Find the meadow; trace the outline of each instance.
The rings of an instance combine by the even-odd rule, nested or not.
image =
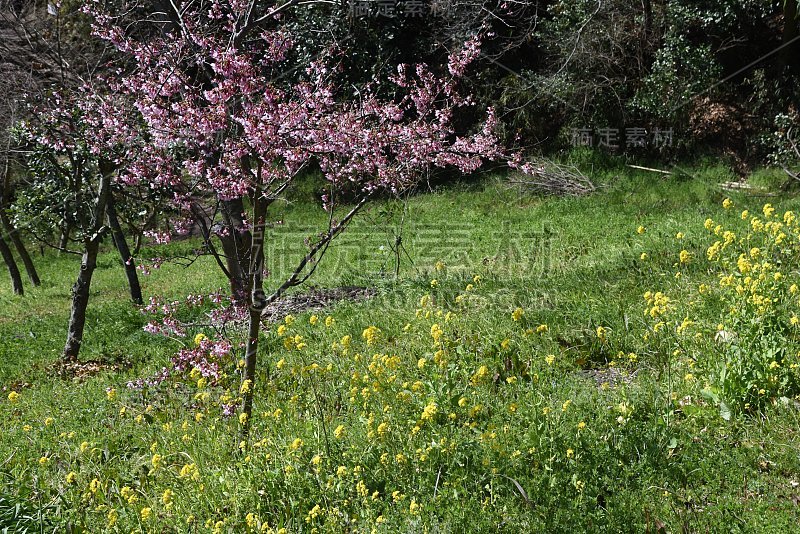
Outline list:
[[[44,283],[21,298],[11,294],[5,277],[0,285],[0,525],[9,532],[572,532],[792,532],[800,519],[800,340],[797,200],[777,190],[779,174],[759,170],[749,179],[759,190],[724,192],[718,184],[733,179],[721,165],[698,163],[678,175],[665,176],[587,159],[577,162],[600,188],[595,194],[578,198],[541,197],[510,187],[503,175],[437,185],[402,200],[375,201],[332,246],[309,283],[316,288],[366,287],[371,296],[276,316],[263,334],[256,384],[241,383],[241,351],[219,360],[222,376],[211,381],[193,367],[148,386],[180,349],[202,349],[212,334],[204,323],[213,306],[207,299],[178,313],[188,325],[184,336],[152,336],[143,327],[160,315],[146,314],[128,302],[119,259],[109,247],[102,253],[93,286],[81,366],[71,370],[58,365],[79,258],[47,252],[36,260]],[[142,278],[144,293],[168,301],[225,290],[225,280],[210,258],[189,259],[200,242],[189,240],[143,249],[143,258],[184,257],[161,265]],[[268,286],[282,279],[304,251],[302,237],[327,223],[311,180],[276,207],[267,241]],[[257,393],[248,437],[243,438],[241,417],[224,413],[251,386]]]

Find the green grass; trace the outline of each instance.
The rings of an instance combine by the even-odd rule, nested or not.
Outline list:
[[[681,248],[702,259],[709,241],[702,221],[718,217],[726,194],[716,185],[731,178],[718,166],[695,166],[684,176],[669,178],[616,166],[616,162],[585,160],[601,190],[585,198],[542,198],[519,193],[497,178],[434,188],[406,201],[376,201],[333,246],[312,279],[318,287],[357,285],[376,288],[376,296],[363,302],[343,302],[321,313],[317,325],[310,324],[310,313],[300,314],[281,336],[274,327],[263,335],[252,435],[246,451],[239,451],[239,420],[221,417],[219,405],[237,398],[240,381],[233,359],[220,387],[197,386],[196,377],[178,376],[155,389],[127,390],[126,382],[156,373],[203,328],[191,328],[188,339],[163,339],[141,331],[148,318],[127,302],[123,271],[111,250],[103,252],[94,282],[82,359],[122,363],[121,368],[78,380],[53,376],[69,311],[69,290],[79,259],[49,254],[37,260],[44,284],[21,297],[11,296],[6,279],[0,280],[0,419],[0,527],[71,531],[244,532],[249,525],[298,532],[372,531],[644,531],[664,524],[667,531],[789,532],[797,524],[800,471],[798,412],[792,399],[776,400],[758,412],[721,419],[719,408],[701,395],[704,368],[698,353],[697,381],[683,380],[685,361],[642,335],[651,326],[643,315],[645,291],[664,291],[676,300],[689,301],[697,284],[716,280],[711,267],[697,260],[674,276]],[[313,203],[314,183],[310,180],[271,216],[278,222],[268,237],[269,284],[277,285],[303,252],[303,239],[323,228],[327,215]],[[186,267],[169,262],[142,279],[145,294],[175,299],[225,287],[225,281],[208,257]],[[145,250],[146,257],[190,254],[197,243],[186,241]],[[758,212],[764,199],[731,194],[738,208]],[[397,277],[392,246],[400,233],[404,248]],[[286,350],[284,339],[299,334],[306,348]],[[770,197],[779,210],[798,206],[793,198]],[[716,325],[718,309],[699,310],[699,317]],[[361,332],[374,324],[381,332],[370,345]],[[599,325],[609,330],[609,342],[597,340]],[[132,503],[121,493],[126,485],[137,497]],[[5,398],[13,388],[21,396],[14,404]],[[444,332],[437,342],[431,335],[434,323]],[[171,505],[163,501],[165,490],[175,492]],[[517,307],[525,311],[517,322],[510,316]]]

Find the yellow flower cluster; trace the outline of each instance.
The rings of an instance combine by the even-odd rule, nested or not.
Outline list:
[[[655,319],[667,314],[672,307],[670,299],[660,291],[653,293],[649,291],[644,294],[644,298],[648,306],[648,307],[645,311],[645,315],[649,315],[650,317]]]
[[[366,341],[367,345],[373,345],[377,344],[379,337],[380,333],[380,329],[374,326],[370,326],[363,330],[362,335],[363,339]]]

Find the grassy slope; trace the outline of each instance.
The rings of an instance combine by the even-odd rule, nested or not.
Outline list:
[[[126,380],[148,375],[163,366],[180,343],[142,333],[145,317],[126,303],[123,274],[112,252],[102,255],[93,288],[83,359],[126,359],[131,367],[78,382],[52,378],[49,368],[62,347],[71,285],[78,259],[50,256],[38,260],[44,285],[20,299],[0,286],[0,383],[5,388],[27,382],[18,405],[0,399],[0,497],[39,509],[50,503],[52,519],[103,531],[111,507],[128,530],[141,524],[140,508],[151,507],[162,531],[182,531],[187,515],[196,515],[200,527],[222,521],[221,529],[242,530],[247,512],[259,513],[259,519],[295,532],[323,522],[336,531],[335,515],[305,518],[314,505],[338,509],[361,529],[383,516],[388,531],[437,524],[446,529],[568,530],[578,528],[640,531],[661,521],[670,529],[786,532],[797,524],[800,471],[796,411],[777,405],[761,419],[738,417],[725,423],[711,407],[676,415],[659,362],[641,341],[642,294],[649,290],[684,291],[671,270],[681,246],[701,255],[702,221],[717,212],[724,196],[714,185],[728,178],[717,168],[696,168],[692,178],[672,179],[620,170],[597,172],[605,190],[583,199],[542,199],[519,195],[496,181],[458,186],[409,199],[403,243],[415,262],[402,261],[399,280],[377,273],[383,265],[394,269],[388,246],[399,226],[399,204],[375,204],[333,248],[313,279],[318,286],[363,285],[379,287],[379,297],[362,303],[338,305],[332,328],[311,327],[303,315],[293,328],[309,340],[310,354],[285,353],[274,332],[268,333],[261,398],[253,436],[274,449],[268,460],[261,451],[245,460],[229,451],[236,438],[236,422],[218,419],[210,409],[208,426],[193,425],[192,441],[181,441],[180,423],[192,420],[190,396],[160,390],[144,398],[123,391]],[[381,404],[401,404],[387,392],[349,400],[353,368],[341,363],[357,351],[396,353],[403,359],[400,381],[421,380],[423,393],[383,417],[390,424],[390,440],[367,436],[370,412],[381,422]],[[293,235],[311,233],[309,222],[324,223],[324,214],[299,198],[284,208],[267,252],[275,281],[302,251]],[[225,284],[209,260],[203,259],[187,268],[169,263],[142,279],[145,293],[178,298],[188,293],[208,292]],[[576,359],[602,368],[605,360],[591,345],[595,327],[610,327],[616,349],[640,355],[624,372],[635,373],[628,386],[600,388],[574,366]],[[429,329],[438,309],[458,313],[447,334],[457,361],[444,375],[414,362],[431,354]],[[180,469],[183,453],[201,466],[203,490],[172,477],[146,474],[151,442]],[[409,435],[414,415],[433,400],[466,424],[448,425],[446,418]],[[503,377],[520,375],[517,384],[472,386],[472,375],[484,363]],[[367,487],[382,494],[376,502],[357,504],[355,465],[364,467]],[[340,447],[325,448],[321,421],[349,429]],[[414,318],[419,298],[430,291],[436,298],[432,319]],[[477,273],[483,279],[463,308],[452,300]],[[337,367],[318,383],[301,370],[312,362]],[[376,347],[365,347],[360,331],[370,325],[381,327],[383,337]],[[350,333],[355,346],[347,356],[330,351],[330,343]],[[380,451],[411,456],[411,467],[380,460]],[[124,484],[141,491],[136,503],[128,505],[117,495]],[[549,324],[547,336],[524,335],[524,328]],[[168,507],[159,499],[167,487],[176,490],[175,505]],[[621,404],[636,407],[624,425],[617,423]],[[325,451],[318,473],[308,464],[316,451]],[[193,242],[170,245],[168,253],[190,252]],[[274,365],[282,357],[297,374],[281,373]],[[279,422],[265,415],[279,407],[290,417]],[[108,402],[104,389],[117,386],[121,398]],[[519,325],[509,318],[516,306],[526,311]],[[758,200],[734,197],[738,205],[758,208]],[[76,488],[63,481],[68,471],[79,473]],[[76,450],[83,440],[92,444],[88,458]],[[335,397],[346,406],[335,413],[327,401]],[[457,452],[441,446],[442,436],[459,445]],[[467,413],[472,405],[482,405],[485,413],[472,417]],[[325,413],[317,419],[312,408],[321,398]],[[399,504],[389,496],[394,489],[407,494]],[[347,466],[350,479],[335,475],[338,465]],[[97,476],[102,498],[87,487]],[[463,394],[470,400],[463,410],[453,404]],[[559,356],[554,367],[543,362],[549,352]],[[306,443],[296,452],[289,445],[298,436]],[[438,274],[432,266],[439,259],[448,267]],[[778,206],[791,207],[791,200],[769,199]],[[678,230],[687,234],[680,246],[673,238]],[[42,455],[55,458],[47,466],[37,463]],[[511,340],[511,350],[497,348],[503,339]],[[134,423],[134,414],[147,414],[145,423]],[[412,497],[422,509],[408,512]],[[678,386],[677,397],[695,392]],[[119,417],[120,403],[130,412]]]

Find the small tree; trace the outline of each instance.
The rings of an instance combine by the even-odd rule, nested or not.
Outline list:
[[[169,6],[167,12],[151,10],[148,3],[134,2],[113,13],[94,2],[87,10],[95,17],[95,34],[111,43],[130,62],[125,70],[107,79],[108,87],[136,120],[120,119],[127,114],[101,98],[87,100],[88,131],[96,135],[92,150],[105,157],[106,151],[136,155],[130,160],[106,156],[120,167],[119,181],[129,186],[146,185],[171,188],[174,208],[189,217],[196,217],[215,198],[223,221],[217,233],[223,248],[220,265],[229,277],[235,300],[248,303],[244,381],[248,385],[242,408],[248,420],[252,407],[260,327],[264,308],[287,289],[306,280],[331,241],[344,230],[362,206],[377,192],[402,192],[435,167],[453,166],[463,172],[473,172],[485,161],[506,158],[493,132],[495,121],[490,109],[485,123],[469,136],[456,136],[452,122],[455,111],[473,105],[470,98],[459,95],[458,81],[479,51],[479,38],[469,39],[461,50],[450,55],[445,76],[438,76],[427,65],[400,65],[392,79],[396,96],[381,100],[369,86],[360,88],[358,100],[338,100],[338,60],[347,50],[335,47],[321,52],[319,58],[304,66],[305,78],[289,86],[283,77],[299,67],[290,60],[293,43],[302,36],[291,34],[281,22],[295,0],[274,9],[251,0],[216,0]],[[290,187],[303,168],[312,162],[319,167],[328,184],[323,203],[332,215],[328,225],[288,279],[277,284],[269,295],[264,291],[264,232],[269,206]],[[356,200],[338,219],[333,215],[345,190]]]
[[[159,188],[148,188],[143,195],[135,188],[127,188],[116,179],[120,166],[126,159],[114,150],[121,145],[108,140],[102,153],[96,147],[103,141],[102,130],[91,130],[98,122],[88,114],[103,105],[93,101],[93,88],[87,87],[68,96],[54,93],[47,103],[32,113],[33,120],[19,125],[19,136],[22,147],[27,154],[26,163],[27,179],[23,181],[24,194],[20,195],[14,207],[17,219],[25,223],[29,233],[41,242],[62,251],[81,255],[81,267],[72,291],[72,303],[68,334],[63,356],[67,360],[77,359],[82,341],[91,283],[101,245],[107,235],[111,235],[126,274],[132,302],[143,305],[142,293],[133,257],[120,221],[117,204],[127,196],[140,208],[154,203],[157,209],[161,202]],[[60,236],[53,236],[51,228],[62,228]],[[149,219],[151,207],[142,211],[144,219]],[[64,228],[71,230],[64,235]]]

